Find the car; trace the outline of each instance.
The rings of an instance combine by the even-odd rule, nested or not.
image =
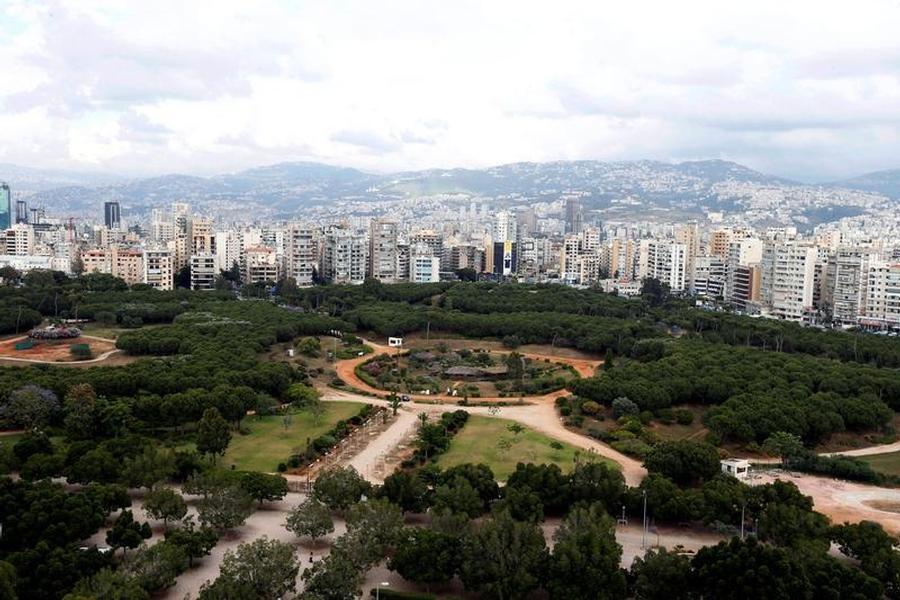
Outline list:
[[[406,394],[402,395],[399,398],[401,402],[409,402],[411,399],[409,395],[404,395]]]

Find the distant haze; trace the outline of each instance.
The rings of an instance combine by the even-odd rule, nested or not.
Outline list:
[[[317,161],[380,173],[439,167],[481,167],[519,161],[651,159],[669,161],[715,158],[736,161],[758,170],[801,181],[835,180],[900,166],[900,4],[894,0],[862,0],[850,3],[811,1],[674,2],[370,1],[301,2],[221,0],[215,2],[78,0],[0,1],[0,162],[46,169],[92,170],[132,177],[175,172],[205,175],[284,161]]]

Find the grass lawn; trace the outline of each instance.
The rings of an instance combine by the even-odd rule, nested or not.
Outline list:
[[[514,421],[489,417],[471,416],[465,426],[452,440],[449,451],[438,458],[437,464],[444,468],[464,463],[483,463],[489,466],[498,480],[504,480],[516,469],[516,463],[557,464],[564,473],[573,469],[575,453],[588,454],[564,442],[561,449],[550,447],[553,439],[541,433],[528,429],[516,436],[506,428]],[[502,437],[511,440],[518,439],[508,450],[503,451],[498,446],[498,442]],[[599,457],[595,457],[618,469],[618,463]]]
[[[286,431],[283,426],[283,420],[280,415],[263,417],[261,420],[251,416],[244,420],[244,427],[250,431],[247,435],[234,434],[223,459],[219,463],[228,466],[233,464],[240,470],[274,472],[279,462],[285,462],[295,448],[305,448],[307,438],[313,439],[326,432],[339,420],[348,418],[358,413],[364,404],[349,402],[322,402],[326,409],[316,427],[312,414],[306,411],[292,414],[292,422]]]
[[[860,459],[867,463],[875,470],[884,474],[900,476],[900,452],[889,453],[869,456],[861,456]]]
[[[25,433],[15,433],[13,434],[0,436],[0,445],[7,445],[11,447],[23,437],[24,437]]]

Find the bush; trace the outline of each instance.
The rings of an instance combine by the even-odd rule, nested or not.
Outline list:
[[[515,349],[521,346],[522,342],[521,338],[516,335],[507,335],[502,338],[502,343],[505,348],[511,349]]]
[[[694,414],[690,410],[684,409],[676,409],[675,412],[675,419],[678,424],[683,425],[691,425],[694,420]]]
[[[614,417],[618,419],[624,416],[638,415],[640,411],[638,405],[626,397],[618,397],[612,401],[612,409]]]
[[[70,352],[76,360],[81,360],[90,359],[92,356],[92,351],[90,345],[85,343],[80,343],[78,344],[72,344],[70,347]]]

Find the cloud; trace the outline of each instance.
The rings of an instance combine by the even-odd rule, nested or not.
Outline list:
[[[900,5],[890,0],[861,0],[845,7],[806,0],[725,4],[711,0],[682,3],[655,1],[615,4],[568,0],[553,4],[514,0],[446,2],[403,0],[385,5],[355,0],[321,3],[227,0],[207,4],[165,0],[147,3],[112,0],[8,0],[0,5],[0,71],[5,74],[0,96],[0,134],[17,142],[0,146],[0,161],[75,168],[87,165],[138,174],[190,169],[209,174],[283,160],[318,160],[381,171],[447,166],[481,166],[523,160],[728,158],[791,177],[827,178],[892,166],[900,152],[900,58],[893,23],[900,21]]]

